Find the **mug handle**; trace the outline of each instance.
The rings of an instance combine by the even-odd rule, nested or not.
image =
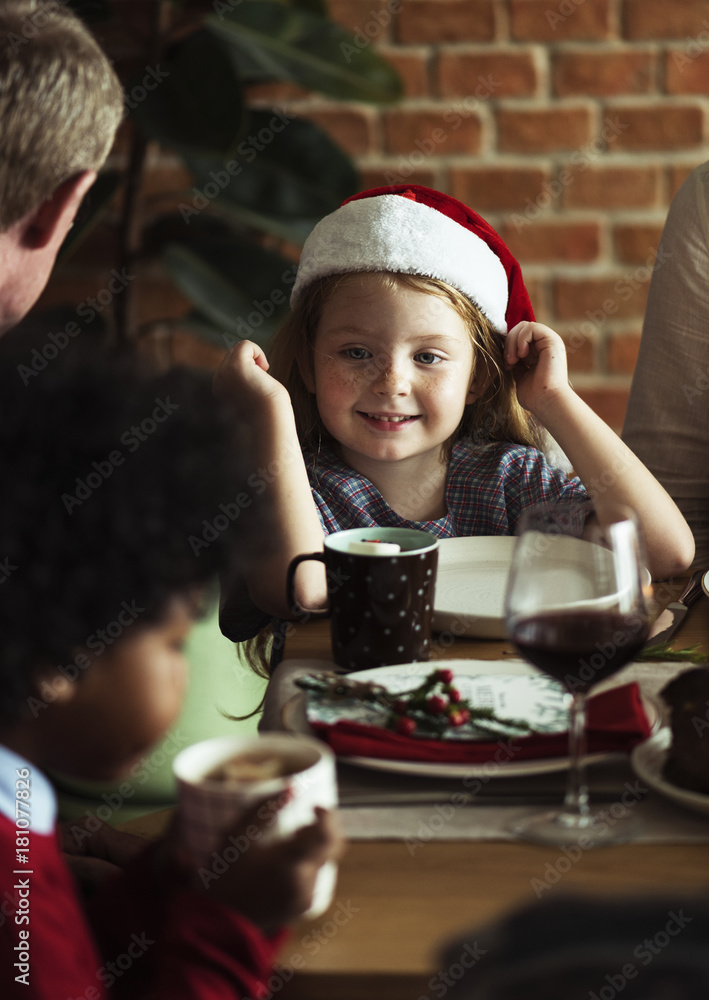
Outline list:
[[[299,606],[295,600],[294,590],[295,576],[296,569],[300,563],[310,560],[317,560],[325,564],[325,556],[323,552],[317,552],[318,553],[303,554],[296,556],[289,565],[287,572],[286,587],[288,607],[295,613],[308,615],[311,620],[321,619],[328,617],[330,613],[329,609],[322,611],[307,611]]]

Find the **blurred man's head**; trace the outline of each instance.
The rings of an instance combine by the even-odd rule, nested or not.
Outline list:
[[[20,320],[43,290],[59,249],[83,197],[107,157],[123,113],[123,90],[105,54],[81,20],[57,0],[2,0],[0,14],[0,334]]]

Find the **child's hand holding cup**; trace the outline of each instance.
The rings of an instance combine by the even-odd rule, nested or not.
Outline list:
[[[248,854],[250,830],[264,844],[282,840],[317,820],[316,807],[332,809],[337,807],[337,787],[334,755],[326,745],[308,736],[275,733],[251,737],[218,737],[192,745],[177,755],[173,764],[178,790],[177,835],[181,848],[189,854],[197,872],[197,880],[206,888]],[[327,909],[333,898],[337,870],[334,861],[327,861],[317,873],[313,895],[306,917],[317,917]],[[265,823],[242,830],[236,837],[228,835],[256,802],[265,803],[258,813]],[[286,800],[274,809],[274,800]]]

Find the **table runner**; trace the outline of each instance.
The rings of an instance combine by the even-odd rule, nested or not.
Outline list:
[[[376,771],[341,763],[338,768],[341,802],[341,816],[345,835],[352,840],[401,840],[412,855],[429,840],[509,840],[508,823],[525,812],[554,808],[563,798],[565,772],[504,778],[495,775],[457,779],[438,779]],[[633,840],[637,843],[686,843],[709,842],[709,817],[690,812],[645,787],[634,774],[627,757],[615,757],[588,769],[593,804],[594,796],[608,826],[630,809],[642,822],[642,830]],[[302,691],[295,685],[296,678],[305,674],[338,669],[326,660],[284,659],[268,685],[263,715],[258,727],[261,731],[286,728],[282,721],[283,707]],[[596,690],[636,681],[662,712],[659,690],[674,676],[692,666],[684,662],[638,663],[632,663]],[[484,662],[484,672],[527,674],[536,672],[522,660],[508,658]],[[404,796],[434,797],[436,799],[403,804],[347,805],[355,797]],[[544,796],[544,803],[526,805],[522,799],[531,795]],[[520,795],[520,800],[502,804],[498,796]]]

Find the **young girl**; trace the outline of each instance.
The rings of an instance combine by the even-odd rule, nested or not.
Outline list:
[[[291,299],[292,314],[272,345],[271,366],[259,346],[243,341],[226,354],[214,381],[217,393],[228,399],[253,426],[254,466],[271,471],[260,486],[271,513],[267,538],[240,578],[229,581],[222,602],[222,628],[236,641],[251,637],[272,618],[293,617],[285,595],[286,569],[296,554],[322,549],[323,534],[358,526],[416,526],[442,537],[513,534],[522,510],[541,501],[591,497],[599,512],[612,501],[635,507],[645,533],[651,573],[655,579],[681,573],[692,560],[694,545],[689,528],[670,497],[626,446],[574,392],[568,381],[564,343],[552,329],[536,323],[518,265],[497,233],[478,215],[446,195],[416,185],[369,190],[352,198],[317,225],[306,242]],[[298,569],[296,598],[301,609],[318,609],[326,603],[323,567],[311,562]],[[541,450],[547,432],[557,441],[578,475],[573,479],[550,465]]]

